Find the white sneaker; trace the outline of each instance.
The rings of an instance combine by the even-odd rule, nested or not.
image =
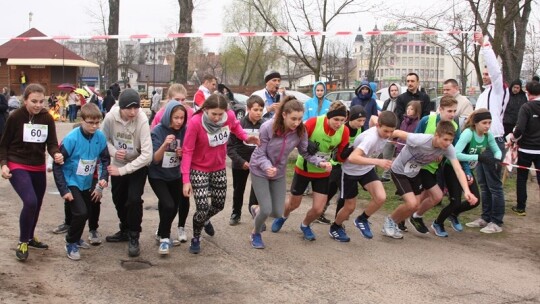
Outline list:
[[[475,228],[483,228],[487,226],[489,224],[486,221],[481,218],[478,219],[472,222],[466,223],[467,228],[468,227]]]
[[[480,232],[490,234],[494,233],[498,233],[502,232],[502,228],[496,224],[492,222],[490,222],[487,226],[481,229]]]
[[[184,227],[178,227],[178,241],[182,243],[188,242],[187,241],[187,236]]]
[[[398,239],[402,239],[403,237],[402,233],[401,232],[393,220],[388,216],[386,218],[385,216],[385,221],[382,229],[382,233],[387,236],[393,238]]]
[[[158,252],[161,255],[168,255],[170,250],[170,240],[167,238],[163,239],[160,239],[160,244]]]

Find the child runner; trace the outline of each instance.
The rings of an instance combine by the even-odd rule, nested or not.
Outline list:
[[[455,147],[457,159],[462,162],[469,162],[469,166],[464,166],[464,170],[469,184],[468,188],[476,197],[480,197],[477,183],[472,171],[476,166],[478,162],[494,162],[493,157],[488,156],[485,152],[488,148],[494,151],[495,158],[501,159],[502,154],[493,136],[489,131],[491,124],[491,114],[487,109],[481,108],[471,113],[465,125],[465,128],[458,141]],[[442,237],[449,236],[444,227],[444,221],[449,218],[452,228],[456,231],[460,232],[464,229],[458,219],[459,214],[472,209],[479,205],[479,201],[473,205],[466,201],[462,202],[461,197],[462,190],[457,177],[450,164],[445,162],[444,176],[448,191],[450,203],[442,210],[437,218],[431,226],[437,236]]]
[[[58,146],[55,124],[52,118],[44,107],[45,103],[44,88],[38,84],[29,84],[23,93],[24,106],[12,112],[5,125],[4,133],[0,142],[0,162],[3,178],[8,179],[23,202],[23,207],[21,211],[19,220],[20,228],[19,242],[15,251],[17,259],[24,261],[28,258],[28,247],[39,249],[47,249],[48,245],[38,241],[34,234],[43,200],[46,188],[46,166],[45,151],[47,150],[57,164],[63,164],[63,158]]]
[[[134,89],[128,88],[120,93],[118,106],[114,106],[104,119],[102,129],[107,139],[108,149],[112,159],[107,171],[111,176],[111,185],[112,199],[115,206],[120,223],[120,231],[106,238],[106,242],[122,242],[129,241],[128,248],[128,256],[135,257],[140,254],[139,237],[142,230],[143,202],[142,197],[147,176],[148,166],[152,159],[152,144],[147,116],[144,112],[140,111],[140,96]]]
[[[348,158],[343,164],[341,196],[345,201],[344,207],[338,213],[334,222],[330,228],[329,234],[331,238],[341,242],[348,242],[350,239],[347,235],[342,225],[354,211],[356,207],[356,198],[358,194],[358,183],[366,190],[370,193],[371,199],[364,212],[354,220],[354,224],[360,231],[364,237],[370,239],[373,237],[368,220],[382,205],[386,199],[386,195],[384,187],[377,174],[374,167],[378,166],[386,170],[390,168],[392,164],[392,160],[380,159],[378,157],[382,152],[387,141],[394,131],[397,124],[397,117],[393,112],[387,111],[383,111],[379,115],[377,126],[369,129],[356,138],[353,145],[354,149]]]
[[[424,190],[419,172],[422,167],[444,156],[450,161],[458,179],[464,191],[466,200],[473,204],[477,202],[477,199],[469,190],[466,177],[459,162],[456,158],[454,147],[451,145],[455,135],[455,128],[451,121],[441,121],[437,126],[434,135],[428,134],[420,134],[408,133],[397,129],[392,136],[406,141],[406,146],[392,163],[391,172],[391,176],[396,186],[398,195],[402,197],[404,203],[398,206],[391,215],[386,217],[382,231],[383,234],[390,237],[399,239],[404,238],[396,224],[410,216],[417,210],[420,204]]]
[[[259,144],[258,136],[247,135],[236,118],[233,111],[228,110],[228,101],[222,94],[213,94],[204,101],[201,107],[193,116],[189,122],[183,145],[183,158],[181,164],[181,168],[183,183],[183,194],[187,197],[193,195],[196,203],[196,211],[193,216],[193,236],[189,250],[192,254],[200,253],[200,235],[203,228],[208,235],[213,236],[215,232],[209,219],[224,208],[227,187],[225,163],[226,159],[226,146],[230,133],[234,134],[240,139],[249,144]]]
[[[294,148],[298,148],[299,153],[312,164],[319,165],[324,159],[307,153],[308,141],[306,132],[302,122],[303,108],[302,104],[292,97],[287,96],[282,100],[276,114],[273,119],[264,123],[260,129],[260,137],[261,145],[255,149],[251,158],[250,167],[252,184],[260,207],[255,209],[254,226],[250,239],[253,248],[261,249],[265,247],[261,234],[265,221],[270,215],[277,217],[283,214],[286,191],[286,168],[288,156]]]
[[[177,212],[181,211],[179,220],[184,219],[184,224],[189,212],[189,200],[183,199],[182,186],[182,180],[179,168],[182,155],[182,143],[184,139],[187,114],[186,110],[178,101],[170,101],[165,107],[165,111],[162,117],[161,123],[154,128],[151,133],[153,148],[153,160],[149,167],[148,176],[149,182],[154,192],[158,198],[158,206],[160,222],[157,234],[160,243],[158,253],[166,256],[169,252],[171,243],[170,238],[170,232],[172,223]]]
[[[239,139],[233,134],[231,134],[227,145],[227,154],[231,160],[232,164],[233,189],[233,205],[229,223],[231,225],[236,225],[240,222],[242,211],[245,187],[250,172],[249,168],[251,156],[256,146],[252,144],[247,144]],[[264,100],[257,95],[253,95],[247,99],[246,103],[248,115],[243,118],[240,122],[241,126],[248,134],[258,136],[260,127],[263,122],[262,115],[264,107]],[[253,187],[250,187],[249,210],[251,210],[251,206],[258,204]]]
[[[108,187],[108,174],[107,170],[110,160],[105,137],[99,128],[100,121],[102,114],[98,107],[92,103],[88,103],[81,107],[81,114],[82,122],[81,127],[74,129],[63,138],[60,150],[65,160],[63,165],[54,165],[53,168],[55,181],[61,196],[68,202],[71,215],[69,228],[65,237],[67,257],[73,260],[80,260],[79,246],[83,243],[81,238],[85,225],[94,204],[100,200],[103,188]],[[93,190],[93,176],[97,167],[101,168],[98,186]]]
[[[307,213],[299,228],[304,233],[304,239],[311,241],[315,240],[316,236],[310,228],[310,224],[319,217],[322,213],[327,200],[328,184],[329,177],[332,166],[330,162],[332,152],[337,149],[338,160],[342,162],[341,155],[342,150],[347,147],[349,140],[349,130],[343,126],[347,115],[346,107],[340,102],[333,102],[327,114],[326,115],[310,118],[305,124],[308,138],[311,142],[310,145],[315,148],[310,152],[322,157],[325,161],[321,162],[317,165],[310,164],[301,154],[297,158],[293,180],[291,186],[291,194],[288,201],[285,205],[283,216],[275,219],[272,225],[272,232],[276,233],[280,230],[291,212],[299,207],[305,190],[308,184],[312,183],[313,193],[313,204],[311,209]]]

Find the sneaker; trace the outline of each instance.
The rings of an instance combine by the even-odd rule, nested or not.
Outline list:
[[[314,234],[309,225],[304,227],[301,223],[300,228],[303,233],[305,241],[306,240],[310,241],[314,241],[316,238],[315,234]]]
[[[211,222],[209,221],[208,221],[205,223],[204,230],[209,236],[213,236],[215,235],[215,231],[213,226]]]
[[[44,243],[39,241],[35,236],[34,238],[29,241],[27,246],[35,249],[48,249],[49,247],[48,245]]]
[[[272,232],[276,233],[280,231],[283,225],[287,219],[282,217],[281,217],[274,219],[274,220],[271,228]]]
[[[462,232],[463,231],[463,227],[461,223],[460,223],[458,218],[456,217],[458,216],[450,215],[448,218],[451,224],[451,226],[454,230],[458,232]]]
[[[394,221],[388,216],[387,216],[383,225],[382,231],[383,235],[385,235],[392,238],[399,239],[403,238],[403,236],[401,232]]]
[[[466,223],[467,228],[468,227],[475,228],[483,228],[487,226],[489,224],[486,221],[481,218],[478,219],[472,222]]]
[[[125,231],[124,231],[121,230],[116,233],[112,235],[108,236],[106,236],[106,241],[109,242],[125,242],[129,241],[128,233]]]
[[[487,224],[487,226],[481,229],[480,228],[480,232],[490,234],[494,233],[498,233],[502,232],[502,228],[498,225],[492,222],[491,222]]]
[[[448,233],[445,230],[443,225],[438,224],[434,221],[431,226],[431,227],[434,231],[435,235],[441,237],[448,237]]]
[[[319,223],[324,224],[330,225],[332,223],[331,220],[327,219],[323,213],[316,221]]]
[[[234,226],[239,224],[241,216],[237,214],[232,214],[229,221],[229,225]]]
[[[512,206],[511,209],[516,215],[521,216],[526,216],[526,213],[525,209],[519,209],[515,206]]]
[[[140,233],[138,232],[129,232],[128,254],[131,257],[136,257],[140,255],[140,248],[139,239]]]
[[[354,225],[359,229],[363,236],[364,237],[368,239],[372,239],[373,237],[373,235],[371,231],[369,223],[367,219],[361,220],[357,217],[354,221]]]
[[[253,248],[258,249],[264,249],[265,247],[265,246],[262,240],[262,237],[260,233],[252,233],[250,237],[251,244]]]
[[[16,249],[15,253],[18,260],[23,261],[27,260],[29,254],[28,251],[28,243],[23,242],[19,242]]]
[[[158,252],[161,255],[168,255],[170,250],[170,240],[167,238],[163,239],[160,239],[160,244]]]
[[[98,230],[90,230],[89,233],[88,239],[91,245],[96,246],[101,244],[102,243],[101,236],[97,231]]]
[[[79,248],[77,245],[77,243],[67,243],[65,247],[66,253],[67,253],[67,257],[72,260],[80,260],[80,255]]]
[[[404,221],[400,221],[402,222],[398,223],[398,229],[402,232],[408,232],[408,230],[407,226],[406,226]]]
[[[80,239],[76,244],[77,244],[78,248],[86,249],[90,249],[91,248],[89,244],[84,241],[85,240]]]
[[[56,227],[56,228],[51,231],[56,234],[61,234],[65,233],[69,230],[70,226],[71,225],[64,224],[62,224]]]
[[[418,232],[422,234],[429,234],[429,230],[425,224],[424,223],[423,218],[416,218],[412,216],[411,216],[408,221],[416,230]]]
[[[200,253],[200,238],[196,237],[195,237],[191,239],[191,244],[189,248],[189,252],[193,254],[197,254]]]
[[[177,228],[178,232],[178,240],[180,243],[184,243],[187,242],[187,236],[184,227],[179,227]]]
[[[348,242],[351,240],[350,239],[346,233],[345,229],[343,229],[343,227],[336,224],[330,226],[329,233],[330,237],[335,240],[341,242]]]

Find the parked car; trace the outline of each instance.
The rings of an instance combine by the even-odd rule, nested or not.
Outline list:
[[[311,98],[311,97],[301,92],[297,91],[289,90],[285,90],[285,94],[289,96],[293,96],[299,101],[303,103],[304,103]]]
[[[246,104],[247,100],[249,96],[242,94],[238,93],[234,93],[234,100],[230,102],[230,106],[231,110],[233,110],[238,120],[242,119],[245,116],[247,107]]]
[[[340,100],[349,108],[352,100],[355,96],[354,90],[344,90],[340,91],[336,91],[330,92],[326,94],[325,98],[332,102],[338,100]]]

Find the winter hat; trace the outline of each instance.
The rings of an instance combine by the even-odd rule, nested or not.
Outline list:
[[[133,107],[140,107],[140,97],[137,91],[131,88],[126,88],[128,89],[123,90],[120,95],[119,98],[119,107],[122,109]]]
[[[362,117],[366,117],[366,112],[363,106],[359,105],[355,105],[350,108],[349,121],[352,121]]]
[[[281,77],[280,73],[274,70],[268,70],[264,75],[264,79],[265,83],[272,79],[277,78],[281,79]]]

